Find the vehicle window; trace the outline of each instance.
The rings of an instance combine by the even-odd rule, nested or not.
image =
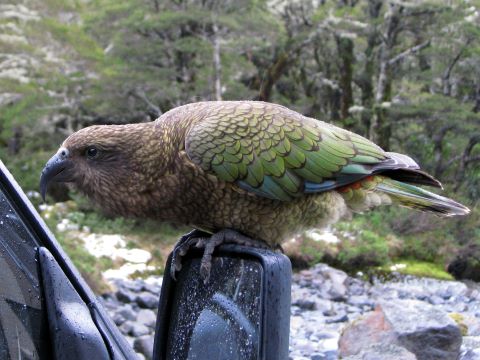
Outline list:
[[[45,312],[42,307],[41,289],[39,283],[39,268],[36,259],[36,250],[39,245],[35,237],[21,218],[13,205],[0,186],[0,320],[0,359],[30,359],[49,358],[48,321]]]
[[[228,359],[258,359],[260,354],[261,304],[262,300],[260,295],[262,286],[263,270],[261,265],[256,261],[228,257],[216,258],[212,265],[211,280],[205,287],[199,274],[200,259],[187,260],[177,282],[171,317],[168,343],[167,348],[167,358],[195,360],[225,358],[228,353]]]

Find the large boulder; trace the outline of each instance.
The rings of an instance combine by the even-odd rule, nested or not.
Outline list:
[[[460,353],[462,338],[460,329],[456,322],[449,317],[447,313],[424,302],[413,300],[397,300],[386,302],[381,302],[373,312],[351,324],[345,329],[339,341],[339,354],[343,357],[359,354],[372,344],[394,344],[404,348],[415,355],[418,360],[443,360],[457,359]]]

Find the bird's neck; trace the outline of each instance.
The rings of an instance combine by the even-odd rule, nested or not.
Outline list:
[[[185,138],[189,129],[203,118],[203,112],[206,105],[201,104],[189,104],[172,109],[164,114],[154,122],[154,140],[157,141],[157,153],[159,157],[158,162],[160,173],[170,173],[175,167],[179,155],[185,148]]]

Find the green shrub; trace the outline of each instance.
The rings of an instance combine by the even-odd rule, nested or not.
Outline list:
[[[342,241],[338,255],[338,261],[343,268],[349,270],[354,270],[361,269],[365,267],[382,265],[389,261],[389,248],[386,239],[369,230],[364,230],[358,234],[359,236],[354,239],[345,239]]]

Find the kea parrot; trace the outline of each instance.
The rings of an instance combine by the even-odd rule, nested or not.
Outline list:
[[[441,188],[440,182],[419,168],[416,162],[406,155],[385,151],[366,138],[323,121],[309,118],[278,104],[253,101],[219,101],[192,103],[172,109],[152,122],[121,125],[89,126],[70,135],[42,171],[40,185],[43,199],[50,181],[71,183],[108,214],[129,217],[147,218],[192,226],[197,230],[182,238],[174,250],[172,273],[181,268],[181,257],[193,246],[204,248],[200,272],[208,280],[214,248],[224,242],[276,248],[288,237],[304,229],[327,226],[352,212],[361,212],[380,205],[392,203],[445,216],[466,215],[470,210],[462,204],[415,186],[422,185]]]

